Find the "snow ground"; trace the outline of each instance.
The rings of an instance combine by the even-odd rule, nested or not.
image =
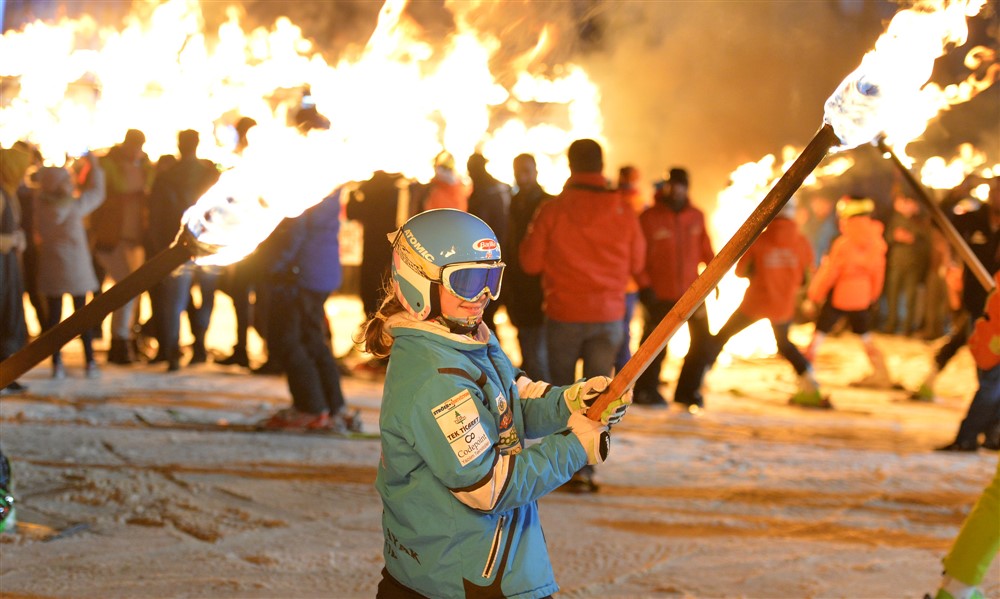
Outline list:
[[[599,469],[600,492],[593,495],[552,494],[539,502],[562,597],[920,597],[937,586],[941,560],[963,519],[996,468],[997,453],[956,454],[931,451],[952,439],[976,385],[971,358],[964,349],[942,374],[936,403],[910,403],[905,392],[856,389],[846,384],[865,374],[865,358],[856,337],[829,339],[817,361],[818,374],[837,410],[802,410],[785,404],[794,386],[792,369],[779,359],[736,360],[711,372],[707,382],[707,409],[697,415],[635,406],[614,432],[611,460]],[[20,529],[0,537],[0,593],[5,597],[373,597],[382,564],[379,498],[373,486],[379,451],[378,441],[286,434],[159,429],[149,425],[179,421],[251,423],[290,401],[283,377],[253,376],[238,368],[206,363],[168,376],[162,366],[104,367],[100,381],[83,380],[76,341],[65,352],[70,378],[51,381],[46,363],[24,376],[30,394],[0,400],[0,442],[13,463]],[[934,345],[912,339],[879,337],[895,376],[909,389],[923,379]],[[377,431],[381,383],[346,377],[343,385],[350,404],[360,407],[367,431]],[[359,309],[342,298],[331,303],[339,354],[346,352]],[[983,587],[988,597],[1000,597],[1000,564],[994,563]],[[227,351],[226,326],[213,321],[212,347]],[[673,381],[680,364],[671,358],[663,375]],[[501,327],[501,339],[509,346],[513,332]],[[45,541],[61,529],[66,536]]]

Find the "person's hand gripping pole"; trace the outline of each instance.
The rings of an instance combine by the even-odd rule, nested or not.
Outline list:
[[[632,392],[629,388],[623,393],[611,399],[594,418],[588,417],[588,411],[592,408],[595,401],[607,391],[612,381],[609,377],[600,376],[577,382],[566,389],[563,394],[563,398],[571,413],[568,423],[571,430],[587,453],[589,465],[601,464],[606,460],[610,450],[610,427],[620,422],[632,401]]]
[[[563,394],[564,399],[571,412],[588,412],[598,398],[607,391],[612,381],[611,377],[599,376],[579,381],[566,389]],[[616,424],[623,418],[628,407],[632,402],[632,390],[630,388],[610,399],[602,409],[596,418],[588,416],[604,425],[611,426]]]

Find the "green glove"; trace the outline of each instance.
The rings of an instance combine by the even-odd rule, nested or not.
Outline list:
[[[602,375],[585,380],[581,380],[567,388],[562,395],[571,413],[582,411],[586,412],[601,394],[608,389],[611,379]],[[618,423],[623,417],[628,407],[632,402],[632,392],[631,387],[622,395],[609,403],[600,416],[600,422],[610,426]]]

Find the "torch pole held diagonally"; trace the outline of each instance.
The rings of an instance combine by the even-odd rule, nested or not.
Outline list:
[[[909,184],[922,203],[928,210],[934,222],[943,233],[951,245],[958,253],[966,266],[976,278],[986,291],[992,291],[995,287],[995,282],[992,276],[957,230],[941,208],[933,199],[909,169],[905,166],[897,155],[887,144],[883,135],[877,139],[878,148],[889,157]]]
[[[775,217],[808,176],[826,156],[830,149],[841,143],[831,125],[824,124],[795,161],[775,184],[759,205],[661,321],[622,369],[615,375],[608,388],[594,403],[586,415],[593,420],[599,420],[602,411],[615,399],[619,397],[631,387],[682,324],[692,315],[705,299]]]
[[[100,324],[107,315],[154,285],[193,257],[204,253],[193,236],[185,227],[172,245],[144,263],[141,267],[97,297],[63,321],[43,333],[27,345],[0,363],[0,388],[4,388],[46,358],[52,355],[75,337]]]

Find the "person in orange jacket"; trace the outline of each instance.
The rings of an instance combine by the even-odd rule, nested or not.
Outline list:
[[[811,364],[787,337],[795,313],[797,293],[812,271],[813,251],[810,242],[799,230],[794,218],[798,200],[793,196],[773,221],[740,259],[735,268],[735,275],[749,279],[749,286],[740,305],[709,343],[706,352],[703,372],[711,369],[728,340],[761,318],[770,321],[779,354],[791,363],[798,376],[798,389],[790,402],[802,405],[828,407],[828,401],[822,396]]]
[[[442,151],[436,157],[434,163],[434,176],[427,186],[427,195],[424,201],[423,210],[428,210],[442,208],[451,208],[463,211],[468,211],[468,192],[455,170],[455,159],[448,151]]]
[[[873,371],[856,384],[860,386],[879,388],[893,388],[882,352],[875,346],[871,333],[871,306],[880,298],[884,281],[887,245],[883,237],[884,225],[871,217],[875,207],[873,199],[857,196],[845,196],[837,202],[837,212],[842,235],[835,240],[828,255],[823,259],[817,272],[808,289],[807,298],[814,305],[822,304],[813,337],[805,355],[812,362],[826,336],[841,318],[847,318],[853,332],[860,336]]]

